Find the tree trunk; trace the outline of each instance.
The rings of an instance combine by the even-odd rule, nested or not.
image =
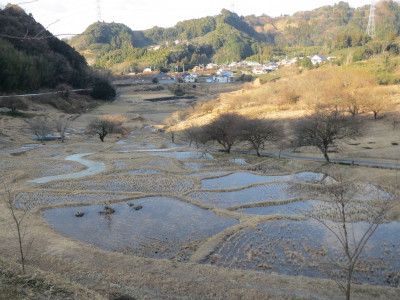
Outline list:
[[[23,274],[26,274],[25,267],[25,257],[23,249],[23,245],[21,233],[21,229],[19,224],[17,222],[17,229],[18,239],[20,255],[22,267],[22,270]]]
[[[346,300],[350,300],[351,298],[351,291],[352,275],[354,267],[352,264],[350,267],[349,265],[350,270],[349,268],[347,276],[346,291]]]
[[[327,162],[329,163],[330,161],[327,151],[327,149],[323,151],[323,154],[326,161]]]

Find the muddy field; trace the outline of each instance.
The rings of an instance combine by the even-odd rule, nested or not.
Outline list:
[[[4,295],[48,294],[54,289],[53,299],[115,299],[119,296],[128,296],[132,299],[317,299],[341,299],[338,287],[322,269],[329,261],[324,254],[330,238],[305,216],[305,212],[323,204],[326,199],[318,188],[333,183],[338,172],[357,183],[360,190],[355,197],[367,205],[369,201],[388,196],[381,188],[395,187],[398,170],[348,166],[335,166],[300,160],[283,160],[235,154],[228,155],[189,147],[184,141],[172,143],[171,138],[156,131],[173,111],[191,107],[193,99],[181,99],[153,102],[146,100],[171,96],[167,90],[151,91],[133,86],[119,87],[117,100],[80,115],[71,116],[69,136],[65,143],[54,141],[41,144],[34,141],[26,120],[2,117],[0,121],[3,126],[0,150],[0,177],[7,187],[11,187],[18,209],[29,208],[27,238],[33,238],[33,246],[28,258],[28,273],[46,281],[41,285],[5,291]],[[399,272],[399,241],[398,236],[400,213],[394,209],[391,223],[382,227],[381,240],[374,241],[363,259],[370,261],[384,259],[359,270],[354,292],[355,299],[394,299],[400,297],[398,282],[387,280]],[[1,203],[0,227],[1,279],[5,285],[12,285],[12,276],[16,275],[17,244],[9,225],[11,221],[5,205]],[[381,134],[389,129],[390,119],[378,120],[369,137],[364,137],[351,151],[370,142],[369,157],[396,161],[396,132],[389,134],[384,142]],[[123,125],[131,129],[129,134],[107,136],[104,143],[94,136],[88,136],[84,131],[91,118],[104,114],[123,115],[129,120]],[[229,92],[242,86],[198,85],[189,92],[199,101],[205,101],[223,92]],[[57,111],[49,109],[35,113],[50,120],[58,117]],[[308,238],[314,236],[312,243],[296,234],[300,230]],[[380,157],[385,146],[391,150]],[[15,277],[22,282],[27,277]],[[385,247],[374,247],[381,242]]]

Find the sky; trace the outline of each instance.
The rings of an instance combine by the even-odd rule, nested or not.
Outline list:
[[[290,15],[299,11],[311,10],[326,5],[332,5],[339,2],[339,0],[320,0],[316,1],[306,0],[204,0],[197,1],[183,0],[100,0],[101,21],[122,23],[128,26],[133,30],[141,30],[148,29],[154,26],[165,27],[171,27],[180,21],[204,17],[218,15],[223,8],[233,11],[240,16],[254,15],[258,16],[264,14],[274,17],[284,14]],[[30,0],[8,1],[0,0],[0,7],[4,7],[7,3],[18,4],[28,13],[32,13],[34,18],[51,32],[56,35],[73,34],[80,34],[91,24],[98,21],[98,0],[68,0],[64,1],[56,0]],[[348,0],[349,5],[354,8],[371,4],[371,0]]]

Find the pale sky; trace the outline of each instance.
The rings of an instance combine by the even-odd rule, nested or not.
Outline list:
[[[107,22],[123,23],[133,30],[142,30],[152,28],[153,26],[170,27],[180,21],[208,16],[218,15],[223,8],[235,11],[240,16],[245,16],[253,14],[257,16],[264,14],[274,17],[283,14],[292,14],[298,11],[310,10],[327,5],[332,5],[339,2],[339,0],[322,0],[316,1],[302,0],[200,0],[196,1],[184,0],[100,0],[101,20]],[[26,0],[8,1],[0,0],[0,6],[4,7],[7,3],[18,4],[27,12],[31,13],[35,19],[55,35],[64,34],[80,34],[91,24],[98,20],[98,0],[67,0],[63,1],[57,0]],[[348,0],[349,5],[354,8],[370,4],[372,0]]]

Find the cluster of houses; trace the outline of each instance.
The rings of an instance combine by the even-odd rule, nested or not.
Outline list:
[[[172,75],[164,73],[157,74],[152,78],[155,79],[160,83],[175,83],[180,82],[189,83],[193,83],[201,81],[203,82],[226,83],[235,82],[238,78],[234,75],[234,71],[241,70],[245,74],[250,74],[259,75],[273,72],[279,68],[296,64],[300,60],[304,57],[296,57],[289,60],[285,59],[278,62],[270,62],[266,64],[261,64],[257,62],[251,61],[232,62],[230,65],[221,65],[210,63],[205,66],[197,66],[193,68],[193,73],[184,73]],[[309,56],[308,57],[314,65],[322,64],[326,62],[336,60],[336,57],[326,57],[317,53],[317,55]],[[195,72],[204,71],[208,71],[215,70],[215,75],[211,76],[203,76],[201,77]],[[151,68],[146,68],[143,72],[145,73],[152,72]],[[250,69],[252,71],[246,71]]]

